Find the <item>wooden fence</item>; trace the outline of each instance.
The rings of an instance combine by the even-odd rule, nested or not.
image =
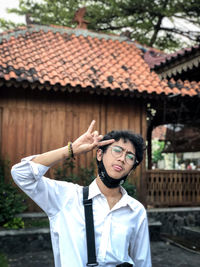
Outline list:
[[[168,170],[146,170],[146,197],[147,195],[146,201],[147,205],[158,207],[169,206],[169,207],[176,206],[195,206],[200,205],[200,171],[190,171]]]

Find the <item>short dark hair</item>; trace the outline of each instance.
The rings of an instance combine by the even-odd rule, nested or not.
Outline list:
[[[146,148],[144,141],[144,140],[141,135],[140,135],[128,130],[114,130],[110,132],[109,132],[105,135],[101,141],[112,139],[116,140],[114,141],[118,141],[123,138],[124,142],[130,141],[133,145],[136,151],[136,163],[135,163],[133,168],[135,169],[141,162],[143,160],[144,152]],[[106,145],[99,148],[104,152],[102,153],[105,153],[110,145]]]

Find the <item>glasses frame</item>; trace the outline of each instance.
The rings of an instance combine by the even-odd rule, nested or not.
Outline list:
[[[114,158],[120,158],[125,151],[126,150],[122,147],[118,145],[114,145],[110,146],[111,150],[111,153]],[[122,151],[120,155],[116,157],[117,156],[113,155],[113,148],[116,147],[123,149],[122,150]],[[125,162],[130,166],[135,164],[136,162],[137,164],[137,161],[135,153],[128,151],[130,152],[126,152],[126,156],[127,154],[131,154],[134,155],[135,159],[132,164],[130,164],[127,162],[127,158],[125,155]]]

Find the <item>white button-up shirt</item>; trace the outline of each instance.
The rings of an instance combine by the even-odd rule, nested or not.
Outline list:
[[[55,265],[57,267],[85,267],[87,262],[87,251],[85,225],[84,209],[82,201],[82,186],[64,181],[59,181],[50,179],[43,176],[47,171],[48,167],[35,163],[31,159],[35,156],[31,156],[24,159],[19,163],[13,166],[11,173],[16,184],[45,211],[48,216],[50,223],[50,229]],[[94,217],[95,237],[97,260],[100,266],[113,267],[120,263],[127,262],[137,267],[151,267],[151,262],[148,227],[146,212],[142,204],[127,194],[125,190],[121,187],[122,197],[118,203],[110,210],[106,197],[101,193],[95,179],[89,186],[89,199],[93,198],[93,211]]]

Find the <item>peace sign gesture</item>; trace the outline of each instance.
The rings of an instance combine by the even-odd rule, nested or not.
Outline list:
[[[90,125],[87,131],[77,139],[73,142],[72,146],[74,155],[78,155],[79,154],[88,152],[92,150],[96,147],[107,145],[112,143],[116,140],[112,139],[103,141],[100,140],[104,137],[101,135],[99,135],[98,131],[94,131],[95,120],[93,120]]]

